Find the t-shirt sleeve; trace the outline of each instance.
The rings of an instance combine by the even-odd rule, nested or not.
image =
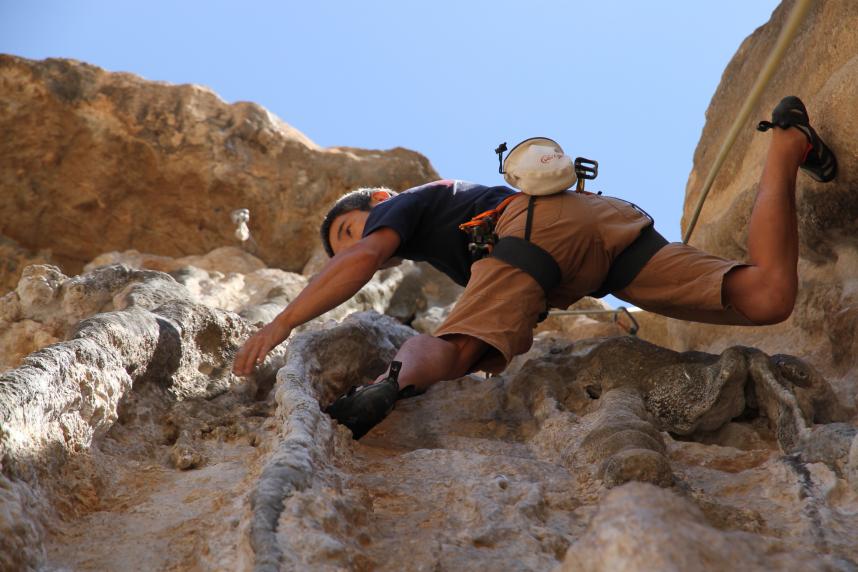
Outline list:
[[[362,238],[383,227],[389,227],[396,231],[400,238],[400,250],[412,238],[419,225],[425,209],[425,202],[418,193],[401,193],[373,207],[367,220],[363,231]]]

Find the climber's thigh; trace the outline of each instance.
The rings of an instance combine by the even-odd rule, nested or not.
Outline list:
[[[470,370],[495,373],[502,371],[513,356],[526,352],[532,346],[533,334],[539,315],[545,308],[545,295],[540,285],[527,273],[495,258],[487,257],[473,264],[471,268],[471,280],[450,314],[434,335],[446,339],[455,334],[465,335],[483,342],[489,346]]]
[[[670,243],[661,249],[644,267],[631,284],[613,295],[643,309],[677,319],[717,324],[750,325],[750,321],[726,303],[723,291],[724,278],[732,269],[746,265],[740,262],[713,256],[691,246],[680,243]]]

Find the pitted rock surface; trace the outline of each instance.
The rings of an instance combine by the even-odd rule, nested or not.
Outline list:
[[[675,494],[648,485],[635,483],[611,491],[604,500],[587,531],[569,550],[558,572],[596,572],[616,570],[663,570],[667,571],[694,570],[717,572],[727,570],[765,571],[773,569],[795,571],[832,569],[809,551],[792,550],[788,543],[738,531],[723,532],[713,527],[697,506]]]
[[[119,264],[98,268],[79,276],[68,278],[56,267],[48,265],[34,265],[25,268],[16,289],[0,299],[0,326],[7,326],[0,334],[0,347],[7,350],[0,353],[0,371],[16,365],[27,354],[69,336],[80,320],[98,313],[128,308],[152,309],[170,300],[191,300],[191,294],[169,275],[159,272],[132,269]],[[21,333],[24,328],[32,332],[22,341]]]
[[[398,569],[407,561],[416,569],[501,569],[548,570],[563,562],[572,569],[586,560],[591,570],[611,570],[625,561],[632,570],[680,569],[689,562],[713,560],[712,571],[733,560],[756,570],[771,566],[834,570],[857,557],[838,527],[855,531],[858,523],[841,510],[855,501],[847,482],[824,463],[806,466],[794,457],[783,461],[777,445],[778,425],[741,409],[742,419],[733,422],[763,436],[750,451],[674,439],[656,427],[664,422],[647,410],[643,392],[651,382],[629,376],[613,381],[603,367],[609,353],[620,363],[646,364],[655,371],[685,362],[709,366],[688,369],[691,383],[716,388],[713,409],[731,411],[718,402],[735,396],[717,392],[716,373],[727,363],[745,373],[739,388],[755,384],[743,352],[768,358],[760,352],[739,348],[724,356],[676,354],[640,341],[612,339],[549,345],[513,375],[481,380],[473,376],[435,385],[423,396],[399,402],[391,415],[359,442],[350,441],[350,433],[319,413],[314,401],[324,405],[349,385],[372,378],[391,357],[401,326],[391,324],[383,336],[378,329],[385,321],[361,314],[334,328],[295,339],[275,389],[281,417],[279,452],[268,463],[252,501],[252,545],[259,569]],[[672,490],[656,494],[634,487],[615,504],[600,499],[606,488],[623,491],[635,480],[657,483]],[[601,524],[609,514],[622,521],[633,541]],[[365,356],[363,363],[348,360],[326,368],[328,354]],[[838,482],[843,498],[826,501],[820,490]],[[592,380],[601,379],[613,388],[601,395]],[[706,547],[692,541],[696,534],[712,535]],[[596,555],[612,549],[614,555],[600,565]],[[764,555],[753,547],[766,546]],[[683,541],[671,543],[674,533]],[[634,548],[639,540],[647,549]]]
[[[585,463],[598,463],[598,475],[609,488],[631,481],[641,481],[666,486],[672,484],[673,477],[666,454],[666,448],[662,436],[651,422],[642,397],[634,388],[616,388],[601,396],[598,419],[582,442],[579,452]]]
[[[13,240],[0,234],[0,293],[5,293],[15,288],[19,280],[24,267],[36,264],[49,264],[51,260],[50,251],[34,252],[23,247]]]
[[[53,265],[35,265],[26,267],[15,290],[0,298],[0,372],[18,365],[27,354],[67,338],[74,330],[79,321],[94,314],[133,307],[153,310],[174,301],[198,304],[237,313],[252,324],[262,325],[271,321],[306,286],[308,279],[300,275],[266,267],[259,259],[237,248],[225,247],[202,256],[191,256],[178,259],[132,252],[112,253],[99,257],[88,266],[84,274],[69,278]],[[408,270],[395,267],[380,272],[350,301],[322,316],[310,325],[300,327],[299,331],[330,319],[342,319],[351,312],[369,309],[384,313],[396,307],[405,307],[409,289],[401,286]]]
[[[608,552],[612,561],[640,571],[654,564],[709,559],[711,551],[754,567],[795,562],[812,569],[845,569],[858,558],[852,539],[858,531],[853,429],[845,424],[813,425],[814,411],[758,385],[776,383],[781,393],[796,395],[781,366],[812,373],[798,378],[807,390],[811,377],[819,395],[826,380],[791,357],[770,358],[757,350],[736,347],[719,356],[697,353],[679,354],[630,337],[537,343],[526,363],[490,380],[473,375],[435,385],[426,394],[399,402],[390,416],[357,443],[321,410],[350,385],[365,383],[384,370],[399,345],[417,332],[373,311],[297,334],[271,362],[281,365],[274,385],[263,380],[279,366],[262,367],[255,380],[241,381],[228,373],[228,358],[253,327],[235,314],[176,299],[151,311],[134,306],[83,320],[71,339],[29,356],[22,367],[5,373],[2,382],[4,504],[4,550],[26,545],[12,563],[21,568],[121,569],[126,567],[278,570],[293,569],[381,569],[483,569],[550,570],[560,565],[602,570],[592,554]],[[793,455],[783,457],[783,411],[798,412],[788,420],[804,424]],[[690,395],[699,399],[676,424],[660,408]],[[639,494],[635,481],[659,484],[666,492]],[[705,546],[684,541],[692,531],[708,539]],[[744,436],[745,450],[725,445],[736,434]],[[826,399],[805,400],[831,411]],[[701,432],[699,418],[718,430]],[[606,490],[631,492],[607,497]]]
[[[386,367],[400,343],[416,333],[400,321],[431,331],[458,294],[411,265],[385,271],[351,303],[301,328],[245,381],[229,372],[231,357],[244,338],[283,309],[301,290],[323,259],[313,247],[320,208],[345,189],[370,183],[404,187],[436,177],[427,161],[409,151],[322,150],[254,104],[227,105],[201,87],[157,84],[65,60],[38,62],[0,55],[0,91],[12,101],[0,114],[7,136],[0,145],[0,187],[12,189],[11,203],[0,202],[0,231],[21,243],[0,242],[11,257],[0,275],[13,290],[0,296],[0,568],[14,570],[748,570],[855,570],[858,566],[858,442],[854,405],[855,318],[854,179],[854,106],[856,8],[844,0],[815,3],[798,41],[758,111],[763,117],[780,94],[796,92],[808,101],[815,124],[841,155],[842,179],[825,189],[800,178],[801,294],[795,316],[783,327],[739,330],[640,321],[673,348],[708,348],[710,352],[678,352],[625,336],[613,324],[590,319],[560,320],[501,376],[470,375],[436,384],[426,394],[398,402],[391,415],[357,443],[322,411],[347,386],[368,382]],[[699,245],[728,256],[740,256],[741,235],[765,145],[758,134],[741,136],[703,215]],[[717,142],[777,34],[791,3],[787,2],[739,49],[712,104],[689,184],[689,200]],[[259,258],[236,247],[229,212],[248,206]],[[35,116],[44,118],[51,132],[27,139]],[[51,230],[78,220],[79,237]],[[80,276],[65,276],[106,249]],[[50,238],[57,259],[40,250]]]

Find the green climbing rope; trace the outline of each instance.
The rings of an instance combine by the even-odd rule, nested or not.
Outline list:
[[[740,131],[744,127],[749,116],[774,73],[793,39],[813,0],[797,0],[788,18],[772,51],[764,65],[751,91],[747,97],[726,138],[723,143],[703,185],[702,191],[687,230],[683,239],[683,243],[688,243],[698,220],[701,210],[717,174]]]

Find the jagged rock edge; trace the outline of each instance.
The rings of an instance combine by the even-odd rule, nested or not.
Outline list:
[[[179,370],[179,360],[158,358],[166,354],[188,354],[184,345],[196,343],[194,328],[181,322],[182,315],[225,318],[236,338],[245,335],[251,328],[243,319],[232,313],[182,301],[172,301],[152,311],[135,307],[97,315],[82,321],[68,340],[46,347],[28,356],[20,367],[0,374],[0,418],[7,420],[0,428],[0,489],[4,489],[9,505],[27,516],[26,523],[17,523],[14,533],[0,535],[3,549],[19,546],[22,534],[28,551],[18,553],[13,565],[40,568],[45,557],[44,532],[40,512],[46,510],[44,498],[38,494],[39,475],[56,471],[72,453],[88,449],[96,438],[105,434],[116,421],[118,404],[137,382],[169,379],[164,388],[170,393],[179,380],[171,375]],[[208,384],[195,392],[202,396],[210,396],[212,391]],[[101,402],[80,404],[88,396],[98,396]],[[188,391],[174,392],[176,399]],[[47,407],[58,400],[58,407]],[[29,436],[33,428],[38,428],[38,432]],[[27,423],[34,417],[41,421]],[[87,375],[94,370],[99,375]],[[128,338],[137,342],[129,345]]]
[[[350,442],[350,435],[336,443],[337,430],[347,432],[345,428],[338,429],[332,419],[322,412],[321,401],[324,395],[331,393],[332,388],[325,387],[326,381],[313,375],[313,370],[318,368],[314,346],[333,336],[339,330],[356,327],[384,337],[375,340],[378,350],[392,358],[396,348],[408,337],[416,333],[391,318],[369,311],[354,314],[341,324],[325,330],[300,334],[290,341],[285,365],[277,373],[275,392],[278,405],[277,417],[283,421],[279,432],[284,436],[266,464],[250,496],[251,510],[249,532],[249,541],[255,560],[253,568],[258,572],[271,572],[280,570],[286,561],[296,564],[301,561],[301,556],[284,553],[277,541],[278,522],[287,498],[310,487],[314,477],[334,469],[331,459],[334,447]],[[393,328],[393,333],[378,326],[379,322]],[[344,388],[333,389],[336,394]]]

